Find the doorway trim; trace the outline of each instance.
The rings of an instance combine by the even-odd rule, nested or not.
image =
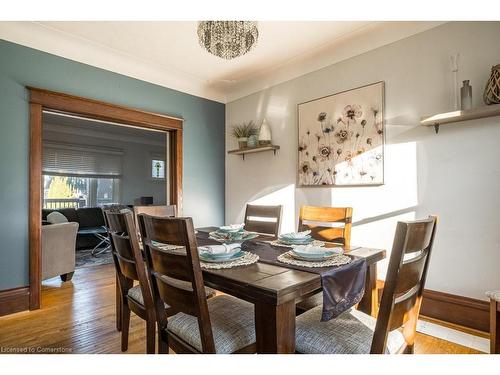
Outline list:
[[[136,126],[141,128],[165,131],[169,132],[169,156],[170,204],[177,205],[178,212],[182,212],[183,145],[183,119],[90,99],[33,87],[27,87],[29,92],[30,118],[29,193],[29,310],[39,309],[41,304],[41,261],[42,193],[42,120],[43,110],[50,110],[74,114],[84,117]]]

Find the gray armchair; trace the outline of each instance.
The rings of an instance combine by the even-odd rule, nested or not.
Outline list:
[[[74,222],[62,223],[42,226],[42,281],[59,275],[62,281],[68,281],[72,278],[75,268],[75,252],[76,238],[79,224]]]

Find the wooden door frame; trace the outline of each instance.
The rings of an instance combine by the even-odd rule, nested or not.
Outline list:
[[[43,110],[51,110],[74,114],[85,117],[136,126],[141,128],[165,131],[169,131],[170,165],[170,204],[177,205],[178,212],[182,212],[183,146],[182,145],[183,119],[176,118],[164,115],[90,99],[32,87],[28,87],[30,102],[30,132],[29,181],[29,310],[39,309],[41,300],[41,256],[42,196],[42,118]]]

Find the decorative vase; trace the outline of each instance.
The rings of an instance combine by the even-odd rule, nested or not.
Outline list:
[[[238,138],[238,144],[240,149],[243,149],[247,147],[248,138],[246,137],[242,137]]]
[[[451,69],[453,76],[453,92],[454,110],[458,110],[459,108],[458,84],[458,80],[459,62],[460,54],[458,53],[453,56],[450,57],[451,65]]]
[[[247,147],[252,148],[256,147],[258,144],[258,139],[257,135],[253,135],[249,137],[248,136]]]
[[[489,105],[494,104],[500,104],[500,64],[492,67],[491,71],[491,75],[486,85],[485,91],[483,97],[485,104]]]
[[[271,130],[265,118],[264,119],[261,125],[259,133],[259,138],[258,138],[260,146],[261,145],[270,145],[271,143]]]
[[[461,96],[461,110],[467,110],[472,109],[472,88],[469,83],[469,80],[463,80],[463,85],[460,90]]]

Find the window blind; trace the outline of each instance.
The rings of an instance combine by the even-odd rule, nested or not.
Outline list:
[[[64,145],[50,144],[43,144],[43,150],[42,167],[44,173],[51,174],[58,174],[82,176],[101,176],[120,177],[122,173],[122,158],[123,152],[115,150],[111,150]]]

